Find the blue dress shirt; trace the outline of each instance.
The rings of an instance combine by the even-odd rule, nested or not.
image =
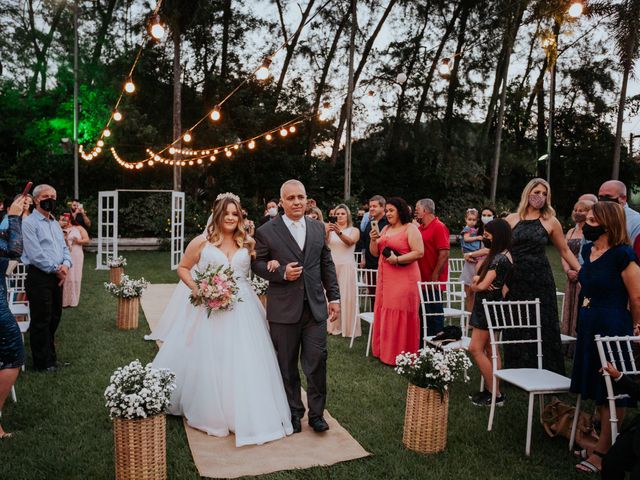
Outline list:
[[[59,265],[63,264],[70,268],[72,264],[69,250],[64,239],[64,235],[58,222],[54,219],[44,217],[38,210],[34,210],[31,215],[24,219],[22,223],[23,247],[23,253],[21,259],[25,265],[32,265],[46,273],[55,273]]]

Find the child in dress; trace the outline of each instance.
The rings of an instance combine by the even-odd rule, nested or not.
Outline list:
[[[478,251],[482,246],[482,236],[478,235],[478,212],[474,207],[466,210],[465,219],[465,226],[461,232],[461,244],[463,255]],[[465,310],[470,311],[473,304],[473,293],[470,288],[473,278],[476,274],[476,263],[470,261],[465,259],[462,272],[459,279],[464,283],[465,297]]]
[[[506,283],[513,269],[513,263],[509,250],[512,239],[512,233],[510,225],[504,219],[496,219],[485,225],[483,236],[483,245],[489,249],[489,254],[479,267],[478,275],[474,277],[471,289],[476,293],[470,323],[473,329],[469,351],[472,355],[484,379],[486,387],[492,385],[492,350],[490,342],[487,322],[482,301],[502,301],[506,293]],[[479,392],[470,396],[473,403],[479,406],[487,406],[491,404],[492,393],[486,388],[483,392]],[[505,397],[498,391],[496,395],[496,406],[504,403]],[[498,363],[500,358],[498,354]]]

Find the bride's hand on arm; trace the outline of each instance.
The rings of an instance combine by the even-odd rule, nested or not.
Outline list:
[[[202,250],[207,240],[201,235],[192,240],[188,245],[177,269],[178,276],[182,281],[192,292],[197,291],[197,286],[191,274],[191,270],[198,261]]]
[[[274,272],[280,267],[280,263],[276,260],[270,260],[267,264],[267,270],[270,272]]]

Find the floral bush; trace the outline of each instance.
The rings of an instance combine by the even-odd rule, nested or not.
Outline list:
[[[117,256],[119,257],[110,257],[107,261],[107,266],[110,268],[114,268],[123,267],[127,265],[127,259],[121,256]]]
[[[104,285],[106,290],[113,295],[120,298],[133,298],[140,297],[149,284],[143,277],[139,279],[130,279],[128,275],[122,274],[119,285],[111,282],[105,282]]]
[[[126,366],[116,369],[110,379],[110,383],[104,393],[106,402],[105,406],[109,409],[109,415],[111,419],[142,419],[165,412],[170,404],[171,394],[176,386],[174,382],[175,374],[167,369],[153,369],[150,363],[143,367],[140,361],[136,359]]]
[[[464,350],[444,350],[438,347],[421,348],[417,353],[402,353],[397,356],[395,371],[417,387],[437,389],[442,395],[451,383],[459,378],[468,381],[467,371],[471,366],[471,362]]]
[[[251,286],[255,292],[257,296],[266,295],[269,284],[268,281],[256,275],[254,275],[250,282]]]

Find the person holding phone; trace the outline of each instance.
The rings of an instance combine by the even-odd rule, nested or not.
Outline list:
[[[89,218],[86,214],[84,210],[83,205],[78,199],[73,199],[70,206],[70,212],[73,219],[76,225],[80,226],[88,232],[91,227],[91,222]]]
[[[362,260],[360,264],[360,268],[374,269],[378,270],[378,263],[379,259],[378,254],[374,255],[369,248],[372,229],[379,237],[380,231],[388,224],[385,214],[385,208],[386,202],[385,198],[379,195],[374,195],[369,201],[369,221],[365,229],[362,234],[363,253]]]
[[[351,212],[346,204],[340,204],[334,208],[335,217],[329,219],[327,243],[331,251],[331,255],[334,263],[340,292],[341,306],[341,316],[340,321],[327,324],[328,333],[345,337],[361,336],[361,331],[359,318],[353,331],[354,319],[357,313],[356,296],[356,266],[354,260],[355,247],[360,237],[360,230],[353,227]]]

